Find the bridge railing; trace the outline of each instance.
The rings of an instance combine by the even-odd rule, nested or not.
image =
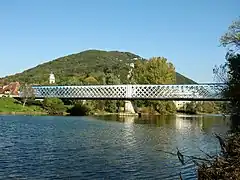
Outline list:
[[[91,99],[154,99],[165,100],[163,99],[172,100],[219,100],[224,99],[221,93],[225,85],[223,84],[216,84],[210,83],[212,84],[200,84],[178,85],[118,85],[98,85],[76,86],[33,86],[35,97],[38,98],[54,97],[63,98],[68,98]]]

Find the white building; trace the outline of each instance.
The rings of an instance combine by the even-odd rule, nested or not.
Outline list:
[[[54,84],[55,82],[55,77],[53,73],[51,72],[49,76],[49,82],[50,84]]]
[[[184,107],[184,105],[187,105],[185,104],[192,102],[190,101],[173,101],[175,105],[177,110],[179,110],[179,109]]]

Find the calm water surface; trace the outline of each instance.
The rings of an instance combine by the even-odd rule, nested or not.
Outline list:
[[[220,150],[217,141],[213,136],[214,132],[224,135],[228,131],[228,126],[226,120],[219,116],[203,116],[173,116],[142,118],[138,119],[132,117],[118,118],[114,116],[98,117],[62,117],[40,116],[0,116],[0,179],[109,179],[178,179],[180,170],[184,179],[196,179],[196,169],[192,163],[182,166],[176,157],[161,151],[176,152],[177,146],[185,155],[193,155],[204,156],[200,149],[214,155]]]

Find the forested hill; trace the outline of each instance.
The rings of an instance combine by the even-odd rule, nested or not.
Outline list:
[[[83,83],[87,78],[87,81],[96,84],[100,84],[104,83],[103,78],[107,71],[109,71],[119,79],[119,83],[128,83],[127,76],[128,72],[130,68],[129,64],[134,62],[138,60],[142,61],[146,60],[139,56],[128,52],[108,51],[92,50],[89,50],[78,53],[62,57],[27,70],[21,73],[5,77],[0,79],[1,84],[15,81],[19,81],[20,83],[43,84],[48,84],[49,73],[52,72],[55,74],[56,79],[56,83],[60,85],[75,85]],[[194,81],[176,72],[176,84],[191,84],[195,83]]]

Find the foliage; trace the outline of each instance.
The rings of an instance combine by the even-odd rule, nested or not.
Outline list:
[[[167,103],[166,106],[166,111],[172,114],[174,114],[176,112],[176,108],[175,104],[171,101]]]
[[[105,111],[112,113],[115,113],[117,108],[116,103],[116,101],[112,100],[106,100],[105,105]]]
[[[230,49],[226,56],[226,62],[222,65],[215,67],[214,72],[214,73],[218,80],[222,80],[218,77],[224,76],[224,83],[226,83],[226,88],[222,89],[223,95],[230,100],[229,106],[224,106],[226,107],[225,112],[231,114],[232,126],[232,130],[235,131],[239,131],[240,125],[239,116],[240,118],[240,63],[240,52],[239,54],[240,46],[240,17],[238,20],[234,21],[232,25],[229,26],[228,31],[222,36],[220,41],[222,45],[226,47],[226,46],[230,47]]]
[[[239,179],[240,175],[239,166],[240,168],[240,134],[236,133],[238,134],[231,135],[224,140],[220,136],[216,135],[216,137],[218,140],[221,148],[222,154],[222,156],[217,155],[219,156],[214,157],[207,154],[209,156],[208,157],[205,161],[205,163],[201,164],[198,169],[198,179],[202,180],[223,179]]]
[[[26,103],[28,100],[28,99],[32,98],[33,100],[34,96],[34,91],[32,87],[30,85],[26,84],[22,87],[21,94],[22,99],[23,97],[23,107],[24,107]]]
[[[167,59],[162,57],[154,57],[147,61],[137,61],[136,64],[136,68],[134,68],[133,73],[133,78],[136,83],[141,84],[175,84],[176,82],[176,74],[175,69],[172,63],[167,62]]]
[[[5,77],[0,79],[0,84],[18,81],[22,84],[25,83],[32,84],[36,84],[47,85],[48,83],[49,74],[52,70],[56,77],[56,83],[59,85],[79,85],[83,83],[84,79],[90,76],[94,77],[101,85],[105,77],[104,69],[110,69],[112,75],[115,75],[115,78],[119,79],[122,84],[127,84],[128,82],[127,76],[130,69],[129,63],[135,63],[136,60],[141,61],[146,61],[146,60],[137,55],[128,52],[108,51],[93,50],[89,50],[78,53],[62,57],[27,70],[21,73]],[[178,73],[176,73],[176,83],[181,84],[191,84],[195,82],[185,77]]]
[[[205,113],[211,114],[214,113],[219,114],[224,112],[225,105],[226,107],[226,102],[222,102],[208,101],[199,102],[191,101],[190,103],[186,103],[184,106],[179,109],[179,112],[185,112],[190,114]]]
[[[193,102],[187,103],[186,108],[186,112],[193,114],[196,114],[197,113],[196,108],[196,103],[192,101]]]
[[[232,113],[238,113],[236,114],[240,115],[240,54],[231,54],[227,59],[228,63],[227,64],[229,68],[228,74],[229,76],[229,80],[227,84],[227,87],[225,92],[225,96],[231,100],[231,103]]]
[[[5,82],[18,81],[22,84],[26,83],[29,84],[33,84],[48,85],[49,72],[53,72],[55,75],[57,85],[87,85],[106,84],[110,85],[115,84],[127,84],[131,83],[146,84],[176,84],[174,83],[182,84],[186,83],[190,84],[195,82],[175,72],[175,69],[172,63],[168,62],[166,58],[162,57],[155,57],[148,60],[144,59],[137,55],[131,53],[125,52],[109,51],[90,50],[59,58],[55,60],[42,64],[18,74],[0,79],[0,83]],[[98,100],[93,101],[86,101],[90,109],[95,112],[99,110],[101,111],[116,112],[116,101],[106,100],[108,101]],[[176,110],[171,104],[159,102],[160,105],[162,103],[164,109],[161,113],[170,111],[172,112]],[[127,77],[131,68],[129,63],[134,63],[136,68],[134,67],[132,80],[128,79]],[[150,106],[152,101],[138,101],[138,103],[141,107]],[[74,105],[75,101],[63,101],[69,105]],[[155,110],[161,112],[157,109]]]
[[[240,17],[230,25],[227,32],[222,36],[220,40],[221,44],[225,47],[230,47],[230,49],[235,50],[240,50]]]
[[[84,79],[84,84],[90,85],[94,85],[98,84],[98,82],[94,77],[90,76]]]
[[[79,103],[75,104],[68,112],[71,114],[69,115],[76,116],[82,116],[89,115],[91,111],[90,107],[82,103]]]
[[[62,115],[65,111],[66,110],[64,104],[61,99],[55,98],[45,98],[43,102],[43,107],[49,114],[56,115]]]
[[[226,54],[226,62],[222,65],[215,69],[214,73],[219,77],[223,74],[225,78],[223,82],[226,83],[226,88],[223,89],[223,95],[230,100],[229,106],[231,117],[231,131],[233,132],[230,137],[227,138],[227,141],[225,141],[218,136],[215,136],[218,138],[221,148],[222,152],[221,156],[216,157],[211,163],[207,162],[199,166],[198,172],[199,176],[199,179],[239,179],[240,175],[239,167],[240,147],[239,140],[240,142],[240,133],[239,135],[240,127],[240,55],[238,51],[240,48],[240,19],[234,22],[229,28],[228,32],[221,38],[221,44],[226,47],[226,46],[230,47],[230,51]],[[221,78],[218,79],[221,80]]]
[[[167,62],[167,59],[162,57],[154,57],[147,61],[136,61],[134,70],[133,71],[133,81],[137,84],[175,84],[176,82],[176,74],[175,69],[172,63]],[[174,113],[176,110],[175,104],[173,102],[167,101],[169,102],[161,101],[145,101],[141,100],[143,101],[136,101],[138,107],[144,107],[149,106],[158,113],[162,114],[169,113]]]
[[[176,108],[175,104],[171,101],[147,101],[146,106],[148,106],[152,108],[148,110],[153,111],[155,111],[160,114],[170,114],[168,113],[172,114],[176,112]],[[146,109],[145,110],[146,112]]]

